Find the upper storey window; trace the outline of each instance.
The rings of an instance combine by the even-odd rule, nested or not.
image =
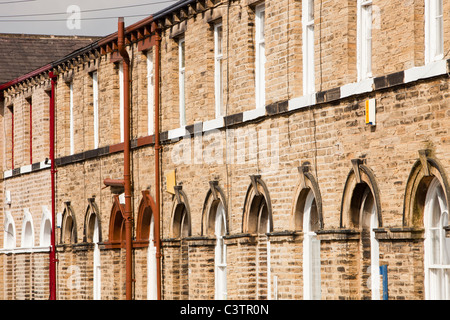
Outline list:
[[[185,38],[181,38],[178,43],[179,59],[179,100],[180,122],[180,126],[185,126],[186,124],[186,120],[185,97]]]
[[[309,0],[304,2],[302,15],[303,33],[303,40],[304,38],[303,47],[303,85],[304,95],[315,93],[314,59],[314,0]]]
[[[221,23],[217,23],[214,27],[214,31],[215,47],[214,51],[215,53],[215,105],[216,117],[219,117],[223,115],[223,53],[222,49],[223,39],[223,29]]]
[[[372,77],[372,0],[358,0],[358,43],[358,80],[363,80]]]
[[[442,59],[443,57],[443,0],[426,0],[425,3],[425,62],[427,63]]]
[[[94,149],[97,149],[99,146],[99,118],[98,97],[98,74],[96,71],[92,73],[92,81],[93,87],[92,85],[93,95],[93,109],[94,121],[93,125],[94,129]]]
[[[153,52],[148,50],[147,55],[147,95],[148,99],[147,103],[148,119],[148,135],[152,135],[154,132],[154,101],[155,103],[154,96],[154,71]]]
[[[265,5],[261,4],[256,7],[255,12],[255,22],[256,26],[255,31],[256,62],[255,74],[256,98],[256,106],[257,108],[265,106],[265,65],[266,61],[265,50]]]

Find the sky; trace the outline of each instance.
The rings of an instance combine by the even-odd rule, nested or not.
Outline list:
[[[175,0],[54,0],[0,0],[0,33],[38,34],[55,35],[105,36],[117,31],[117,20],[119,16],[123,16],[125,20],[125,27],[178,2]]]

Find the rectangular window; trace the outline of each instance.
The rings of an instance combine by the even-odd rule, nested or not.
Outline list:
[[[154,69],[153,56],[152,51],[148,51],[147,54],[147,95],[148,99],[147,103],[148,117],[148,135],[150,135],[154,134],[154,78]]]
[[[256,26],[255,31],[256,61],[255,75],[256,101],[256,107],[261,108],[265,107],[265,65],[266,61],[265,50],[265,5],[261,4],[256,7],[255,12],[255,22]]]
[[[99,146],[99,118],[98,97],[98,74],[96,71],[92,73],[93,89],[93,114],[94,142],[94,149],[97,149]]]
[[[371,69],[372,61],[372,0],[359,0],[358,3],[358,80],[363,80],[372,77],[372,67]]]
[[[123,62],[119,62],[119,88],[120,108],[119,112],[120,130],[120,142],[124,142],[124,101],[123,82],[124,78],[123,71]]]
[[[214,39],[215,45],[214,49],[215,55],[215,104],[216,118],[223,116],[223,53],[222,49],[223,39],[223,32],[222,25],[223,24],[219,23],[214,26]]]
[[[426,0],[425,3],[425,62],[427,63],[442,59],[443,57],[443,0]]]
[[[32,132],[33,123],[32,118],[33,120],[32,113],[32,99],[30,98],[26,99],[26,100],[29,107],[29,115],[28,113],[29,119],[28,118],[29,124],[29,148],[30,164],[34,163],[33,162],[33,137]]]
[[[74,153],[74,105],[73,88],[73,84],[72,81],[69,85],[69,125],[70,153],[72,156]]]
[[[15,107],[11,106],[7,108],[9,109],[11,116],[11,169],[14,169],[14,131],[14,108]]]
[[[303,33],[303,85],[304,95],[311,94],[315,92],[315,86],[314,63],[314,0],[309,0],[307,1],[303,1],[302,15]]]
[[[178,44],[179,54],[179,100],[180,122],[180,126],[184,126],[186,125],[186,121],[185,98],[185,41],[184,39],[180,39]]]

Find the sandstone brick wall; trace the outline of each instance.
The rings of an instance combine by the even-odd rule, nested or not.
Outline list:
[[[448,126],[448,77],[444,74],[423,80],[380,87],[374,83],[373,90],[341,98],[341,87],[356,81],[356,2],[331,1],[315,3],[315,66],[317,98],[326,96],[314,106],[290,108],[302,94],[301,2],[292,0],[267,1],[266,6],[266,108],[263,116],[248,120],[248,112],[255,110],[254,69],[254,1],[233,1],[229,7],[224,3],[214,9],[223,25],[226,126],[201,133],[203,123],[214,119],[214,32],[207,12],[186,19],[186,31],[176,34],[176,28],[163,30],[161,48],[161,126],[163,145],[161,160],[162,188],[162,293],[164,299],[214,299],[214,235],[206,233],[204,209],[211,181],[216,181],[224,193],[227,212],[227,298],[232,299],[303,299],[302,232],[294,225],[295,197],[300,181],[299,167],[307,161],[322,195],[323,228],[318,236],[321,241],[321,277],[322,299],[369,299],[367,261],[360,232],[342,223],[350,213],[341,211],[346,180],[352,168],[352,159],[361,159],[373,172],[379,191],[381,224],[377,234],[380,244],[380,264],[387,264],[389,272],[389,295],[391,299],[424,299],[423,234],[400,236],[393,230],[405,227],[403,210],[408,178],[421,150],[428,149],[445,169],[449,169]],[[59,71],[56,94],[57,213],[63,213],[68,201],[75,216],[77,238],[71,243],[61,243],[61,229],[57,231],[58,253],[58,299],[93,299],[93,245],[85,240],[88,199],[95,199],[101,224],[102,299],[122,299],[125,295],[125,249],[108,247],[113,194],[103,183],[105,178],[121,179],[123,171],[123,149],[120,145],[118,62],[111,61],[113,55],[109,53],[78,64],[73,61]],[[13,201],[10,207],[1,206],[15,217],[17,244],[22,234],[23,209],[28,207],[34,220],[35,244],[38,240],[43,205],[50,207],[50,171],[45,169],[24,173],[16,170],[29,164],[27,94],[31,88],[33,107],[33,163],[43,162],[48,155],[48,82],[42,80],[35,85],[6,92],[1,124],[4,128],[3,172],[9,172],[2,182],[3,189],[11,191]],[[413,0],[399,6],[387,1],[373,1],[380,10],[379,23],[373,34],[373,76],[378,77],[423,65],[423,4]],[[131,76],[133,217],[136,224],[141,192],[147,189],[154,198],[154,150],[147,133],[147,68],[145,51],[139,51],[137,43],[128,47],[132,60]],[[44,253],[2,252],[0,265],[2,294],[5,299],[46,299],[48,295],[48,261]],[[247,229],[246,194],[252,187],[251,175],[260,177],[267,187],[273,223],[270,233],[249,234]],[[180,240],[173,231],[176,196],[168,192],[165,173],[176,170],[176,181],[182,188],[189,210],[190,236]],[[186,42],[186,117],[191,133],[182,139],[172,137],[174,129],[179,129],[178,80],[178,37],[184,37]],[[147,247],[134,248],[134,298],[147,299]],[[100,148],[93,151],[92,70],[98,70],[99,100]],[[74,85],[74,155],[70,155],[69,81]],[[365,100],[376,99],[377,126],[365,125]],[[10,173],[12,159],[8,105],[14,106],[15,116],[14,145],[14,169]],[[330,90],[340,98],[330,99],[325,90]],[[445,3],[444,26],[450,20]],[[445,32],[444,48],[448,47],[450,36]],[[200,123],[200,133],[192,125]]]

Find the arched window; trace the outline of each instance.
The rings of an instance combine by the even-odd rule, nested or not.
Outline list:
[[[430,157],[430,150],[420,150],[418,159],[413,166],[408,179],[405,192],[403,224],[405,227],[421,229],[423,227],[425,232],[424,249],[424,274],[425,272],[424,290],[426,299],[450,299],[450,239],[445,237],[445,228],[448,227],[448,206],[450,194],[450,188],[444,168],[437,159]]]
[[[216,238],[215,255],[215,300],[223,300],[227,298],[227,274],[226,270],[227,264],[227,255],[226,246],[224,242],[224,237],[227,233],[226,226],[226,218],[224,206],[220,202],[217,206],[215,218],[215,234]]]
[[[47,207],[43,206],[42,208],[43,212],[41,220],[40,231],[40,246],[43,247],[47,247],[51,246],[51,240],[52,224],[51,215]]]
[[[374,300],[380,299],[379,245],[378,241],[375,236],[375,229],[381,227],[380,206],[378,187],[373,172],[358,159],[352,160],[353,168],[348,175],[344,190],[341,211],[341,227],[349,227],[353,229],[359,229],[361,233],[360,254],[362,258],[360,274],[362,299],[369,297]]]
[[[303,243],[303,268],[304,290],[304,300],[320,300],[321,296],[320,258],[320,240],[317,239],[316,231],[319,230],[319,220],[316,201],[313,191],[309,190],[306,197],[304,206],[303,229],[304,238]]]
[[[187,197],[183,190],[181,186],[175,186],[176,200],[173,207],[172,214],[172,236],[175,238],[180,238],[182,239],[191,236],[191,222],[188,202]]]
[[[185,204],[181,204],[177,205],[177,208],[175,212],[173,230],[173,234],[174,234],[176,238],[185,238],[189,236],[190,236],[191,232],[190,223],[190,218]]]
[[[149,239],[149,245],[147,253],[147,277],[148,281],[147,288],[147,300],[157,300],[157,269],[156,248],[154,240],[155,240],[154,225],[154,217],[155,216],[151,215],[150,222],[150,229],[149,236],[148,241]]]
[[[370,251],[370,266],[366,273],[370,274],[370,282],[368,281],[370,285],[372,300],[380,300],[380,282],[379,259],[379,245],[378,241],[375,237],[374,229],[378,228],[378,220],[376,208],[374,202],[374,198],[370,189],[368,186],[364,186],[364,190],[361,198],[360,213],[360,224],[362,235],[363,251]],[[366,256],[364,252],[362,256]]]
[[[244,206],[244,211],[243,232],[255,234],[265,234],[272,231],[273,227],[272,220],[272,210],[270,200],[270,196],[267,188],[260,176],[251,176],[252,184],[250,185],[246,195]]]
[[[182,189],[182,185],[174,186],[175,194],[175,198],[173,204],[172,213],[171,234],[173,238],[180,240],[179,250],[176,255],[179,262],[180,276],[177,281],[177,285],[181,288],[179,292],[179,299],[189,299],[189,262],[188,243],[184,239],[191,236],[191,224],[189,203],[186,195]]]
[[[85,242],[89,242],[94,244],[93,259],[93,296],[94,300],[100,300],[101,298],[101,255],[100,251],[99,244],[102,240],[101,233],[101,225],[100,214],[94,198],[89,198],[88,201],[89,203],[85,214],[84,239]]]
[[[317,231],[323,229],[322,210],[321,194],[316,180],[309,170],[309,163],[306,163],[299,167],[300,177],[300,182],[297,188],[293,216],[295,230],[303,230],[303,298],[306,300],[317,300],[321,299],[321,276],[320,245],[320,241],[317,236]]]
[[[259,175],[250,176],[251,184],[248,188],[244,204],[243,223],[243,232],[257,235],[256,264],[256,299],[271,299],[271,245],[267,234],[273,231],[272,210],[270,196],[266,185]]]
[[[62,215],[61,238],[61,243],[69,244],[72,243],[77,243],[77,226],[76,221],[75,214],[72,207],[70,203],[70,201],[66,202],[65,201],[65,205],[64,210]]]
[[[99,220],[97,216],[95,215],[93,219],[94,219],[93,244],[94,242],[94,260],[93,258],[94,264],[93,268],[94,270],[94,280],[93,278],[94,285],[94,289],[93,287],[94,293],[94,299],[96,300],[100,300],[101,298],[101,264],[99,244],[100,240],[100,235]]]
[[[155,224],[153,212],[156,210],[156,205],[148,190],[144,190],[142,193],[142,199],[140,203],[139,208],[136,229],[137,227],[136,236],[137,243],[148,243],[147,260],[147,300],[155,300],[158,298],[157,285],[157,265],[155,239]]]
[[[8,210],[5,215],[4,232],[4,248],[7,249],[12,249],[16,247],[16,237],[15,224],[12,216],[10,212]]]
[[[222,300],[227,299],[227,249],[224,238],[228,232],[228,223],[225,194],[219,185],[218,181],[209,181],[210,189],[207,194],[203,207],[203,215],[202,234],[216,238],[216,243],[214,253],[214,285],[215,287],[214,296],[216,300]]]
[[[446,197],[442,187],[438,179],[434,178],[430,184],[426,194],[425,203],[424,221],[425,229],[425,295],[426,299],[439,300],[446,300],[450,299],[450,239],[445,237],[445,232],[444,227],[448,226],[448,209]]]
[[[109,226],[109,239],[108,248],[116,248],[125,247],[125,220],[123,217],[122,213],[125,209],[124,203],[120,203],[119,197],[114,196],[114,200],[113,205],[111,210]]]
[[[30,212],[29,209],[24,209],[24,216],[22,226],[22,232],[21,247],[26,248],[32,248],[34,245],[34,230],[32,217]]]

